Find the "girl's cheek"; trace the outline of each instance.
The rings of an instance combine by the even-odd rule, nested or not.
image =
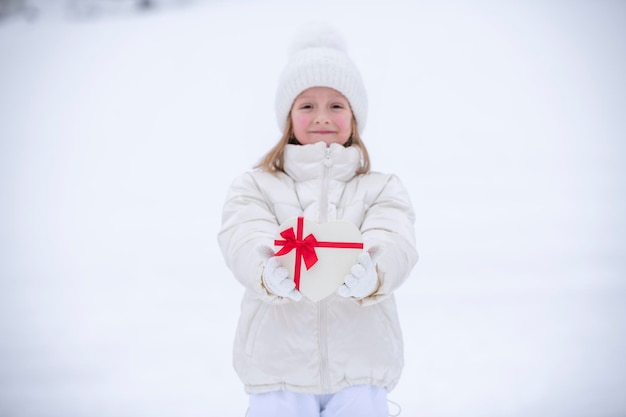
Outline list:
[[[297,114],[292,117],[292,121],[294,125],[305,125],[306,123],[306,117],[301,115],[300,115]]]
[[[350,129],[351,127],[351,118],[346,118],[341,120],[341,127],[344,129]]]

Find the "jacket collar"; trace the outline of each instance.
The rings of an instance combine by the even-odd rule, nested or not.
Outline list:
[[[285,149],[284,154],[284,170],[291,178],[298,182],[321,178],[326,167],[330,168],[330,178],[341,181],[347,181],[354,177],[360,165],[361,157],[361,153],[359,149],[353,146],[347,147],[334,143],[327,147],[324,142],[319,142],[314,144],[300,145],[288,144]]]

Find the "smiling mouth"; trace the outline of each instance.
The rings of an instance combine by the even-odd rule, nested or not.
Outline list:
[[[309,133],[316,134],[320,134],[324,135],[328,134],[332,134],[336,133],[334,131],[326,130],[314,130],[316,131],[312,131]]]

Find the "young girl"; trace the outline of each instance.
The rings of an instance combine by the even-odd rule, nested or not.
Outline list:
[[[279,81],[275,104],[278,123],[283,132],[281,139],[262,159],[255,170],[244,174],[233,182],[224,205],[222,227],[217,238],[227,264],[245,289],[234,348],[234,366],[249,395],[248,417],[298,416],[351,417],[384,417],[388,415],[387,394],[398,382],[403,365],[402,337],[393,293],[408,276],[417,259],[414,232],[414,213],[407,193],[397,176],[370,171],[369,157],[361,137],[367,116],[367,97],[360,74],[347,54],[343,40],[332,31],[325,30],[314,34],[305,34],[294,42],[287,64]],[[319,223],[341,220],[352,222],[362,233],[364,250],[337,292],[317,302],[302,297],[271,248],[280,231],[280,223],[297,216]]]

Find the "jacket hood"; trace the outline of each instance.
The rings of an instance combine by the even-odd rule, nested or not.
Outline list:
[[[319,142],[314,144],[300,145],[288,144],[285,149],[284,156],[284,168],[286,173],[297,182],[320,178],[322,171],[326,168],[332,168],[332,178],[341,181],[347,181],[354,177],[361,163],[361,153],[359,149],[353,146],[347,147],[334,143],[327,147],[325,142]]]

